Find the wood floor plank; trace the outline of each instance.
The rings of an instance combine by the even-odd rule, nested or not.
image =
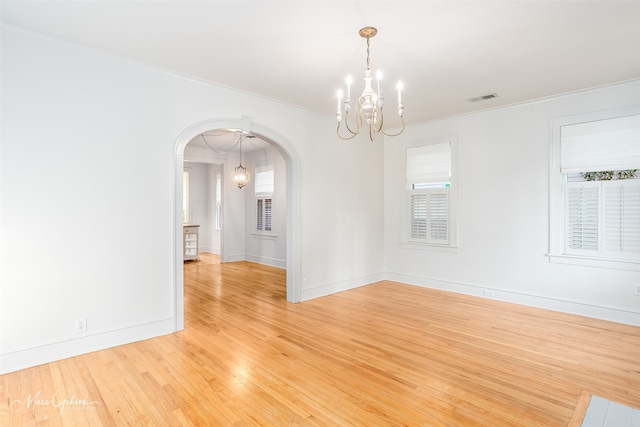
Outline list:
[[[386,281],[297,304],[285,302],[285,270],[246,262],[221,264],[216,256],[203,253],[201,261],[185,263],[185,330],[178,333],[100,351],[0,376],[0,426],[65,426],[84,425],[125,426],[153,425],[194,426],[395,426],[565,426],[576,421],[591,393],[633,407],[640,407],[640,328],[636,327]],[[60,390],[98,404],[86,407],[69,405],[64,411],[45,402],[36,408],[24,404],[28,396],[39,392],[44,400]]]

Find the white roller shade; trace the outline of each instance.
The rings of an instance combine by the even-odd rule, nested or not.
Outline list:
[[[561,128],[561,173],[640,169],[640,114],[563,126]]]
[[[274,169],[272,165],[267,166],[257,167],[255,170],[255,196],[268,196],[274,194]]]
[[[406,179],[409,184],[421,183],[446,182],[450,181],[451,169],[451,147],[449,142],[410,148],[407,149],[407,160]]]

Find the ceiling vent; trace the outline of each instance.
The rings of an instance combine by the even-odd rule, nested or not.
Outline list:
[[[499,97],[498,96],[496,93],[492,93],[490,94],[489,94],[468,99],[468,101],[473,103],[477,102],[484,101],[495,98]]]

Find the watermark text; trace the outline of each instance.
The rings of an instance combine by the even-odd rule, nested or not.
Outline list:
[[[100,402],[94,401],[84,398],[80,398],[73,394],[69,394],[66,389],[60,389],[55,392],[48,398],[42,394],[42,389],[35,393],[31,393],[23,399],[15,399],[10,402],[10,410],[13,412],[19,412],[29,410],[36,416],[38,410],[47,407],[57,408],[61,414],[67,409],[84,409],[88,407],[94,407],[100,405]]]

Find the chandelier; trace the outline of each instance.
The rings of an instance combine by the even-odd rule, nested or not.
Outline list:
[[[239,145],[239,166],[237,166],[231,176],[234,183],[241,189],[248,183],[250,179],[250,175],[242,164],[242,144],[243,134],[240,132],[238,141]],[[253,135],[247,135],[247,138],[253,138]]]
[[[405,125],[403,117],[404,107],[402,100],[402,83],[398,82],[397,86],[398,104],[397,108],[402,124],[400,131],[394,134],[387,133],[384,128],[384,117],[383,112],[384,98],[381,86],[382,74],[379,70],[376,75],[377,87],[377,94],[372,87],[372,76],[370,66],[370,39],[377,34],[377,29],[373,27],[365,27],[359,30],[359,36],[366,38],[367,46],[366,67],[364,79],[365,83],[364,89],[361,95],[355,102],[355,118],[350,125],[349,120],[349,115],[351,108],[351,87],[352,79],[349,75],[346,80],[347,90],[343,103],[342,99],[344,94],[342,90],[338,90],[337,117],[337,135],[344,140],[352,139],[361,132],[365,123],[368,127],[370,141],[374,140],[378,132],[388,136],[396,136],[403,132]],[[344,127],[348,133],[347,136],[342,136],[340,132],[344,114]]]

